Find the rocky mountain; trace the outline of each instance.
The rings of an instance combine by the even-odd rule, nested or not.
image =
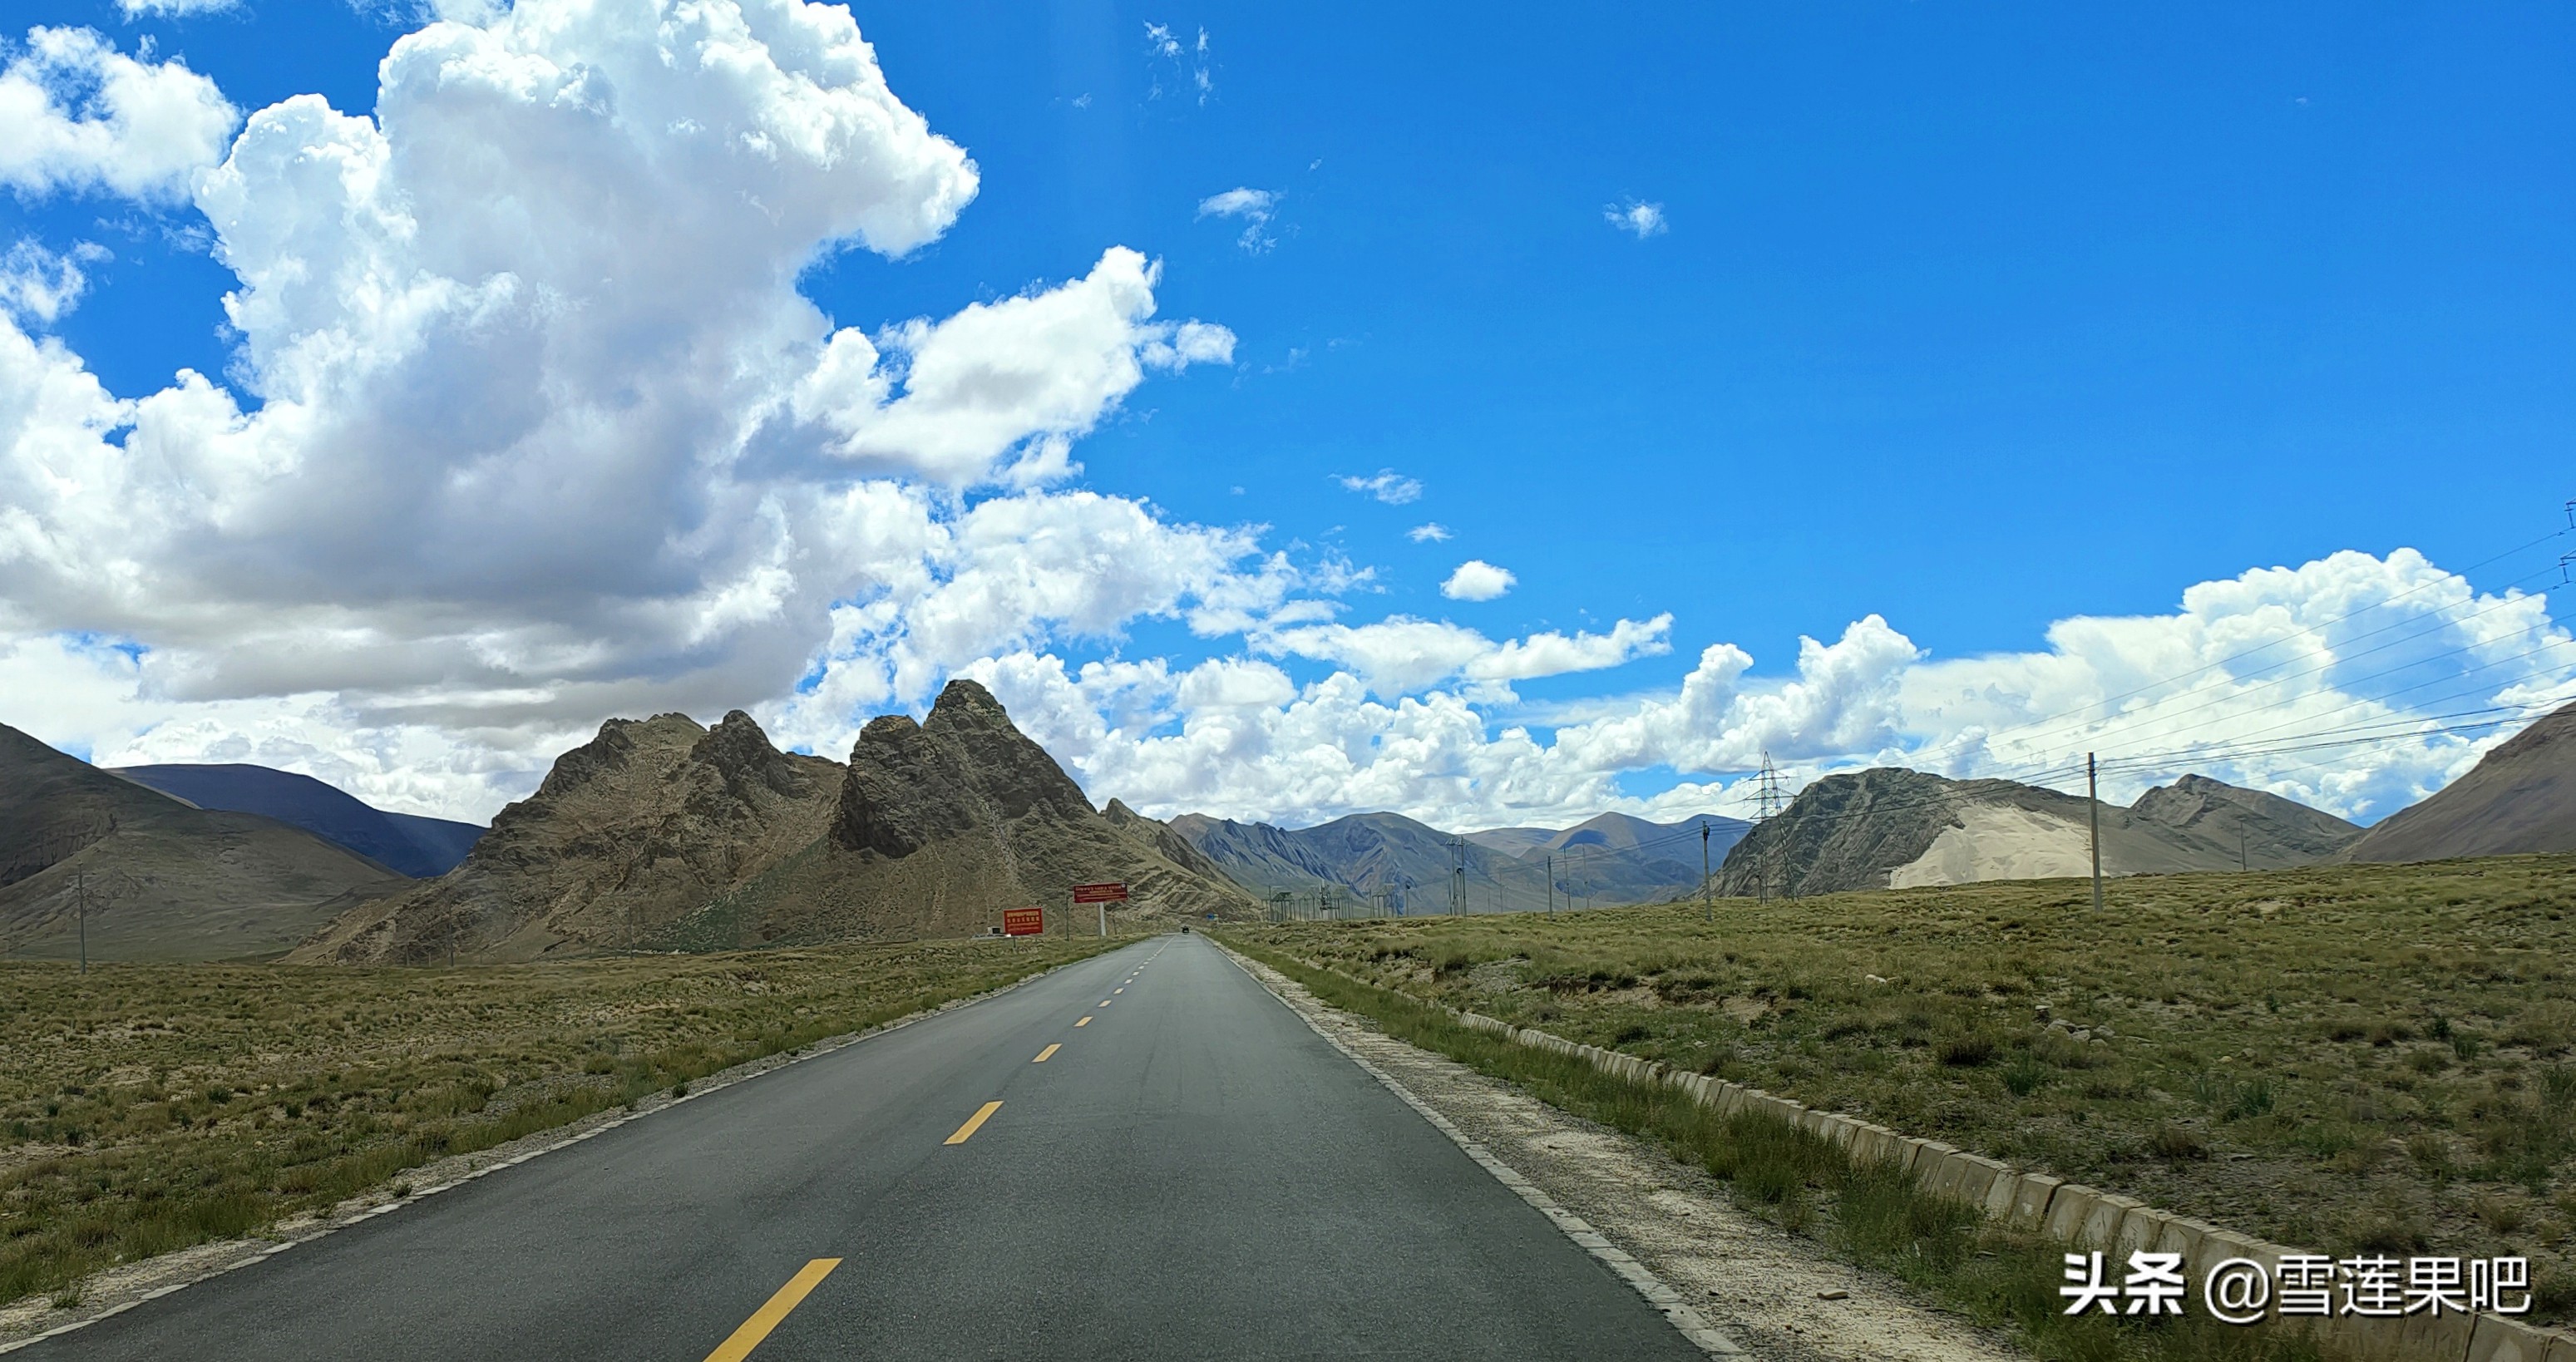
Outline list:
[[[1897,767],[1828,776],[1809,785],[1777,819],[1755,829],[1734,847],[1720,873],[1719,893],[1749,895],[1762,891],[1805,895],[1861,889],[2090,875],[2089,800],[2004,779],[1957,781]],[[2290,800],[2188,775],[2173,785],[2150,790],[2131,807],[2100,806],[2102,865],[2106,876],[2236,868],[2285,868],[2331,858],[2362,834],[2351,824]]]
[[[2129,808],[2134,817],[2216,845],[2222,853],[2234,846],[2241,849],[2243,868],[2281,868],[2331,859],[2364,835],[2362,829],[2336,816],[2275,794],[2235,786],[2189,773],[2170,785],[2150,789]]]
[[[505,808],[459,866],[439,879],[352,912],[297,950],[295,958],[374,963],[457,957],[521,961],[561,952],[636,944],[821,837],[833,817],[842,770],[827,759],[778,752],[750,716],[737,710],[710,729],[681,714],[608,721],[592,741],[561,756],[533,796]]]
[[[2347,850],[2346,859],[2367,862],[2402,862],[2482,855],[2576,852],[2576,703],[2552,711],[2485,755],[2469,772],[2430,797],[2381,821]]]
[[[470,823],[381,811],[324,782],[308,776],[250,764],[163,764],[113,768],[113,773],[204,809],[253,813],[299,827],[415,878],[434,878],[457,866],[486,829]]]
[[[1110,913],[1124,925],[1167,923],[1212,914],[1235,920],[1258,915],[1258,904],[1171,829],[1113,800],[1106,812],[1097,809],[1047,752],[1013,726],[1000,702],[975,681],[949,682],[922,723],[901,715],[880,716],[863,728],[845,773],[827,836],[730,900],[709,905],[697,923],[713,939],[893,938],[973,934],[990,930],[1006,907],[1043,907],[1049,930],[1096,931],[1099,911],[1068,904],[1076,884],[1116,881],[1127,884],[1132,898]]]
[[[1471,911],[1538,908],[1553,899],[1589,903],[1653,902],[1698,890],[1701,871],[1696,819],[1666,826],[1612,812],[1569,829],[1511,828],[1453,835],[1391,812],[1353,815],[1299,830],[1191,815],[1174,819],[1171,827],[1234,879],[1264,897],[1280,893],[1309,897],[1325,887],[1364,900],[1382,895],[1414,912],[1448,911],[1454,848],[1464,858],[1466,902]],[[1711,817],[1713,852],[1721,856],[1748,825],[1736,820]]]
[[[0,933],[11,954],[63,958],[77,953],[84,897],[88,956],[94,960],[196,960],[271,955],[288,949],[352,903],[410,883],[388,867],[294,826],[254,814],[202,809],[59,752],[19,731],[0,724]]]
[[[884,715],[863,728],[848,764],[777,751],[750,717],[737,711],[709,730],[680,715],[607,723],[594,741],[561,757],[535,796],[506,808],[460,867],[441,879],[351,913],[299,949],[298,958],[364,962],[458,958],[520,960],[615,948],[718,949],[782,942],[982,934],[1005,908],[1046,906],[1051,929],[1097,929],[1091,908],[1068,914],[1065,899],[1075,883],[1126,881],[1133,899],[1117,916],[1128,924],[1203,915],[1253,916],[1257,905],[1166,828],[1116,803],[1100,812],[1042,748],[1019,732],[989,692],[967,680],[945,688],[925,722]]]

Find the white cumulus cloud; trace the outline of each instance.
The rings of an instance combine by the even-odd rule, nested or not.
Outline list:
[[[1234,336],[1224,327],[1201,322],[1151,323],[1159,269],[1133,250],[1112,248],[1086,277],[1047,291],[969,308],[940,322],[919,318],[871,339],[855,327],[834,332],[819,363],[793,391],[795,416],[830,431],[829,448],[864,472],[913,475],[962,487],[1000,475],[1020,484],[1052,480],[1071,472],[1065,451],[1143,380],[1147,367],[1173,372],[1193,362],[1231,363]]]
[[[1471,559],[1461,564],[1441,585],[1441,593],[1448,598],[1476,602],[1488,601],[1500,598],[1516,584],[1516,577],[1509,571],[1478,559]]]
[[[1451,531],[1437,522],[1429,522],[1406,531],[1407,538],[1416,543],[1437,542],[1444,542],[1453,537]]]
[[[152,202],[183,198],[195,176],[220,160],[240,116],[212,82],[176,60],[155,63],[126,56],[93,30],[36,27],[0,74],[0,183],[25,193],[103,192]]]
[[[1339,669],[1302,687],[1265,662],[1232,660],[1121,675],[1110,707],[1107,675],[1039,653],[1007,654],[975,668],[1063,754],[1088,786],[1164,815],[1193,811],[1298,824],[1389,808],[1445,828],[1566,823],[1609,808],[1668,819],[1709,811],[1750,815],[1745,781],[1767,756],[1797,784],[1832,771],[1892,763],[1959,777],[2002,776],[2079,789],[2082,754],[2099,750],[2106,762],[2105,797],[2122,801],[2192,770],[2366,820],[2383,816],[2458,776],[2529,717],[2576,697],[2576,642],[2532,594],[2482,594],[2403,549],[2381,558],[2355,552],[2190,587],[2172,614],[2059,621],[2042,651],[1934,659],[1881,617],[1864,616],[1831,640],[1803,639],[1789,675],[1757,676],[1752,655],[1731,643],[1710,644],[1675,688],[1563,705],[1552,735],[1534,729],[1535,709],[1479,677],[1513,673],[1517,654],[1545,667],[1658,653],[1670,621],[1623,622],[1608,635],[1543,635],[1499,645],[1457,625],[1411,620],[1278,631],[1255,641],[1278,655],[1326,658]],[[1620,776],[1657,769],[1687,777],[1649,799],[1622,795]]]
[[[1611,667],[1640,657],[1668,651],[1669,614],[1644,622],[1620,620],[1608,634],[1548,632],[1497,643],[1478,631],[1454,623],[1397,616],[1366,624],[1266,622],[1248,634],[1255,651],[1328,661],[1349,669],[1369,693],[1392,700],[1456,678],[1479,683],[1505,683],[1479,693],[1490,698],[1508,697],[1508,682]]]
[[[58,716],[41,735],[129,761],[219,751],[372,753],[352,788],[465,816],[486,816],[607,715],[756,705],[823,750],[978,656],[1053,635],[1106,637],[1140,614],[1239,628],[1310,579],[1236,530],[1172,524],[1136,500],[1042,490],[1072,472],[1067,450],[1149,375],[1232,360],[1233,334],[1216,323],[1156,319],[1154,263],[1113,246],[1084,277],[941,317],[837,328],[794,285],[818,256],[856,247],[899,258],[945,232],[979,187],[974,163],[894,95],[846,9],[786,0],[717,0],[666,9],[525,0],[503,11],[465,7],[393,42],[369,118],[304,94],[255,112],[226,151],[229,109],[172,156],[165,96],[213,91],[179,66],[142,67],[89,37],[41,30],[0,87],[38,134],[2,149],[11,183],[29,191],[187,189],[238,285],[223,300],[240,349],[222,381],[192,371],[141,397],[110,393],[78,353],[0,318],[0,640],[32,686],[88,686],[116,701],[37,699],[5,680],[12,716]],[[13,255],[9,311],[36,321],[70,303],[74,261]],[[75,99],[55,78],[83,62],[95,89]],[[975,502],[975,485],[1018,490]]]

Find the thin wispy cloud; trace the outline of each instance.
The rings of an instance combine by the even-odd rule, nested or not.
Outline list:
[[[1280,192],[1238,187],[1205,198],[1198,203],[1197,216],[1242,220],[1245,224],[1237,239],[1238,245],[1248,253],[1258,254],[1266,252],[1278,243],[1266,231],[1282,196]]]
[[[1204,27],[1197,28],[1194,41],[1186,42],[1170,25],[1148,22],[1144,26],[1149,50],[1178,84],[1195,95],[1197,104],[1204,105],[1213,91],[1211,38]],[[1149,89],[1148,99],[1159,99],[1168,92],[1163,81],[1164,71],[1158,70]]]
[[[1664,234],[1669,230],[1669,220],[1662,204],[1630,199],[1604,207],[1604,218],[1618,229],[1631,234],[1641,240]]]
[[[1385,505],[1402,505],[1417,500],[1425,489],[1419,480],[1398,474],[1393,469],[1381,469],[1377,474],[1365,476],[1342,475],[1336,480],[1347,490],[1368,495]]]
[[[1407,538],[1416,543],[1444,542],[1452,538],[1452,531],[1435,521],[1414,527],[1407,531]]]
[[[20,240],[0,257],[0,307],[39,327],[53,324],[76,305],[89,287],[88,272],[82,267],[112,260],[111,252],[93,242],[78,242],[67,252],[58,254],[31,240]]]
[[[118,0],[118,7],[128,22],[147,16],[169,18],[187,17],[231,11],[237,7],[238,0]]]

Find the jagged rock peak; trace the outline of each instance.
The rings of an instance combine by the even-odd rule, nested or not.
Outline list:
[[[759,784],[785,796],[802,797],[812,788],[808,777],[793,758],[774,747],[754,719],[739,709],[729,712],[720,723],[705,733],[692,748],[692,758],[713,765],[739,794],[746,785]]]
[[[559,756],[532,799],[550,799],[623,769],[638,750],[647,731],[678,728],[693,736],[705,731],[685,714],[665,713],[644,721],[609,718],[591,741]]]
[[[963,678],[950,681],[943,689],[923,727],[924,734],[957,744],[964,778],[1002,820],[1015,821],[1038,809],[1057,817],[1088,817],[1096,812],[1087,797],[1049,753],[1015,725],[1000,702],[981,684]]]
[[[854,764],[860,759],[860,754],[873,746],[893,748],[902,746],[907,740],[921,732],[921,725],[906,714],[888,714],[875,717],[864,726],[854,746],[851,759]]]
[[[937,732],[955,732],[961,735],[978,732],[1005,733],[1025,741],[1003,705],[981,683],[959,677],[944,685],[923,726]]]
[[[864,727],[852,753],[834,831],[845,847],[901,858],[926,845],[973,831],[999,838],[1033,813],[1050,820],[1090,817],[1095,812],[1079,788],[1044,749],[1017,729],[999,702],[980,684],[959,678],[945,686],[924,724],[902,715],[879,716]]]

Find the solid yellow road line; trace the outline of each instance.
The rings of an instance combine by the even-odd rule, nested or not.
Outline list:
[[[1082,1018],[1078,1019],[1074,1024],[1077,1028],[1087,1025],[1092,1018],[1088,1014]]]
[[[840,1258],[819,1258],[809,1262],[707,1357],[706,1362],[742,1362],[810,1292],[842,1262]]]
[[[996,1099],[985,1104],[943,1143],[955,1146],[966,1141],[1004,1104]]]
[[[1060,1043],[1051,1043],[1044,1048],[1035,1058],[1032,1062],[1043,1063],[1056,1053],[1061,1047]]]

